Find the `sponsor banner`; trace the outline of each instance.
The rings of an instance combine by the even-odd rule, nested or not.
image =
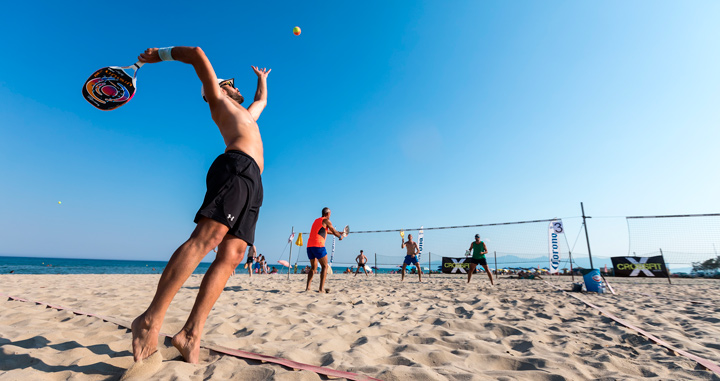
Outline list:
[[[419,253],[418,251],[417,257],[418,263],[420,262],[423,251],[424,239],[424,234],[423,227],[422,225],[419,231],[418,238]]]
[[[563,225],[561,220],[557,219],[550,222],[548,231],[549,233],[548,239],[549,247],[549,258],[550,262],[549,273],[551,274],[555,274],[559,273],[560,261],[560,257],[559,240],[560,234],[564,233]]]
[[[470,258],[461,257],[463,258],[442,257],[442,273],[449,274],[467,274],[469,271],[471,263],[469,262]]]
[[[334,263],[333,262],[334,255],[335,251],[336,243],[336,238],[337,237],[333,236],[332,249],[330,259],[330,264]]]
[[[655,277],[659,276],[666,277],[668,272],[663,260],[663,256],[655,256],[653,257],[611,257],[614,270],[614,275],[620,277]]]

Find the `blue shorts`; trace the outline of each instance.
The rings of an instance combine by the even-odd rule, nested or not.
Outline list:
[[[408,265],[415,264],[417,267],[418,263],[417,256],[406,255],[406,256],[403,263],[405,264],[403,265]]]
[[[308,257],[310,260],[315,259],[320,259],[328,255],[325,247],[307,247],[307,253]]]

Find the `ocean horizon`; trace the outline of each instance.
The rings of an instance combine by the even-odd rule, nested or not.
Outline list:
[[[0,254],[0,274],[14,273],[19,274],[161,274],[169,261],[133,260],[72,258],[5,256]],[[521,263],[513,260],[511,256],[498,257],[498,268],[524,269],[541,267],[545,268],[539,258]],[[398,257],[396,264],[380,263],[376,269],[371,260],[369,264],[374,271],[380,274],[385,274],[399,271],[403,257]],[[333,273],[343,273],[348,267],[355,271],[355,263],[333,263],[332,267]],[[426,272],[430,269],[434,271],[439,271],[442,261],[433,261],[429,263],[421,263],[422,270]],[[212,262],[201,262],[193,272],[193,274],[205,274]],[[293,263],[299,273],[309,264],[306,258]],[[269,264],[270,269],[277,268],[279,274],[287,274],[287,267],[277,264]],[[596,261],[596,268],[603,268],[609,260],[599,257]],[[686,267],[674,266],[673,272],[689,272],[692,268]],[[244,261],[236,269],[236,273],[247,274],[248,270],[244,268]],[[489,260],[490,270],[496,270],[493,261]],[[575,267],[590,268],[589,263],[582,267],[575,263]],[[608,267],[613,267],[610,263]],[[412,266],[407,267],[411,270]]]

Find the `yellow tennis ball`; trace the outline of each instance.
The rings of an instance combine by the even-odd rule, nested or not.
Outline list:
[[[293,28],[293,34],[297,36],[301,34],[301,28],[297,26]]]
[[[61,204],[61,201],[58,201],[58,204]]]

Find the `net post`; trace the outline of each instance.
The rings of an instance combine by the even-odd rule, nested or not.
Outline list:
[[[495,279],[498,280],[498,275],[497,258],[496,251],[494,251],[495,268]]]
[[[429,265],[428,267],[429,269],[428,274],[428,278],[431,278],[432,269],[431,264],[431,252],[428,252],[428,260]]]
[[[377,253],[374,253],[375,261],[375,269],[374,274],[376,278],[377,276],[378,269],[377,264]]]
[[[574,281],[574,274],[573,265],[572,254],[570,250],[569,252],[570,267],[571,273],[571,277],[573,283]]]
[[[670,284],[672,284],[671,282],[670,275],[670,271],[664,258],[664,255],[662,250],[660,247],[660,252],[663,263],[666,268],[666,273],[669,285]]]
[[[292,265],[291,259],[292,253],[292,248],[293,244],[292,240],[294,237],[294,225],[291,229],[291,237],[290,248],[288,264],[289,264],[288,269],[288,275],[287,279],[290,280],[290,273]]]
[[[586,218],[592,218],[588,216],[585,216],[583,203],[581,201],[581,206],[583,222],[586,238],[586,240],[588,248],[588,252],[590,263],[591,269],[594,269],[592,258],[589,241],[588,233],[587,229]]]

